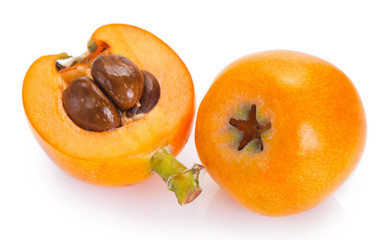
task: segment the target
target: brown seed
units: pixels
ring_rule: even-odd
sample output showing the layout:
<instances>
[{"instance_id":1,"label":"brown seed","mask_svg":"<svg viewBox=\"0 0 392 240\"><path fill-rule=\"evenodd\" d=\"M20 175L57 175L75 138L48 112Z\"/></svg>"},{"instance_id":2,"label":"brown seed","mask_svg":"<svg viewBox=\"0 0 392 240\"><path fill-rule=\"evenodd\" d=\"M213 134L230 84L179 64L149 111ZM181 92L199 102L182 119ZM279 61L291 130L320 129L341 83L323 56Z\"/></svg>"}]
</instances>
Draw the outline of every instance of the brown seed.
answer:
<instances>
[{"instance_id":1,"label":"brown seed","mask_svg":"<svg viewBox=\"0 0 392 240\"><path fill-rule=\"evenodd\" d=\"M144 87L142 96L140 100L141 107L140 105L139 109L142 113L146 113L150 111L158 102L160 97L160 87L159 83L153 74L147 71L142 71L142 72L144 79Z\"/></svg>"},{"instance_id":2,"label":"brown seed","mask_svg":"<svg viewBox=\"0 0 392 240\"><path fill-rule=\"evenodd\" d=\"M142 71L142 72L144 79L144 87L142 96L139 102L141 106L139 107L133 106L135 107L133 107L127 111L126 116L130 118L137 114L143 113L147 113L158 103L160 96L160 87L159 83L155 77L154 75L147 71Z\"/></svg>"},{"instance_id":3,"label":"brown seed","mask_svg":"<svg viewBox=\"0 0 392 240\"><path fill-rule=\"evenodd\" d=\"M101 55L94 60L92 64L91 71L92 76L96 82L106 94L121 110L126 111L135 105L139 100L143 92L144 80L141 72L136 65L126 58L118 55Z\"/></svg>"},{"instance_id":4,"label":"brown seed","mask_svg":"<svg viewBox=\"0 0 392 240\"><path fill-rule=\"evenodd\" d=\"M121 119L118 111L114 104L110 101L93 81L86 77L81 77L74 80L63 93L63 104L66 111L75 124L84 129L100 132L120 127L121 123Z\"/></svg>"}]
</instances>

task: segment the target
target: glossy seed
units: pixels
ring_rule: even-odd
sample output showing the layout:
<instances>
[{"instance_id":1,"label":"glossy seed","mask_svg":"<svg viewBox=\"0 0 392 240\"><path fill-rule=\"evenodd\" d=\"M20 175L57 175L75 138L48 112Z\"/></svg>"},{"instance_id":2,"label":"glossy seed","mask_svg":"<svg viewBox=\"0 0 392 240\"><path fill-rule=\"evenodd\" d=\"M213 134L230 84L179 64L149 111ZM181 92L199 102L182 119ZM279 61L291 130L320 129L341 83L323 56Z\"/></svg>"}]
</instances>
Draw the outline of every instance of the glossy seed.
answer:
<instances>
[{"instance_id":1,"label":"glossy seed","mask_svg":"<svg viewBox=\"0 0 392 240\"><path fill-rule=\"evenodd\" d=\"M144 87L142 96L140 100L141 107L140 105L139 109L142 113L146 113L150 111L158 102L160 97L160 87L159 83L155 77L154 75L147 71L142 71L142 73L144 77Z\"/></svg>"},{"instance_id":2,"label":"glossy seed","mask_svg":"<svg viewBox=\"0 0 392 240\"><path fill-rule=\"evenodd\" d=\"M118 108L125 112L136 104L142 96L144 84L143 75L136 65L128 59L122 56L116 55L101 55L94 60L92 64L91 71L92 76L101 89L105 92L107 96L111 98Z\"/></svg>"},{"instance_id":3,"label":"glossy seed","mask_svg":"<svg viewBox=\"0 0 392 240\"><path fill-rule=\"evenodd\" d=\"M108 130L120 127L121 123L121 119L118 111L114 104L110 101L93 81L86 77L81 77L74 80L63 93L63 104L66 111L75 124L84 129L99 132Z\"/></svg>"},{"instance_id":4,"label":"glossy seed","mask_svg":"<svg viewBox=\"0 0 392 240\"><path fill-rule=\"evenodd\" d=\"M158 103L160 96L160 87L159 83L153 74L147 71L142 71L142 72L144 79L144 87L142 96L139 102L141 106L139 107L133 106L135 107L133 107L127 111L127 117L131 117L137 114L143 113L147 113L152 110L157 103Z\"/></svg>"}]
</instances>

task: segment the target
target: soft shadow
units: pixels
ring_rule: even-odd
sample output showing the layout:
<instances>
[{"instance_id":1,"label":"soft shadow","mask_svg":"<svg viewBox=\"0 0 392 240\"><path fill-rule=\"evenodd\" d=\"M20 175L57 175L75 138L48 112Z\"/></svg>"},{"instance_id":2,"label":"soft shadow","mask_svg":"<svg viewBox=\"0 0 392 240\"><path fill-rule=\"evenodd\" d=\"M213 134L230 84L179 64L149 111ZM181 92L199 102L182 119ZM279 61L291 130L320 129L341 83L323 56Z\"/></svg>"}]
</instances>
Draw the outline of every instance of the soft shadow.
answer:
<instances>
[{"instance_id":1,"label":"soft shadow","mask_svg":"<svg viewBox=\"0 0 392 240\"><path fill-rule=\"evenodd\" d=\"M312 209L300 214L284 217L269 217L260 215L249 210L239 204L235 201L221 189L219 189L208 205L203 216L203 225L219 227L223 232L227 229L231 229L231 231L237 229L238 233L257 234L257 236L274 236L278 235L289 236L294 233L303 233L303 235L307 235L311 232L318 231L324 227L332 224L330 223L337 224L344 214L344 210L337 200L333 196L318 206Z\"/></svg>"},{"instance_id":2,"label":"soft shadow","mask_svg":"<svg viewBox=\"0 0 392 240\"><path fill-rule=\"evenodd\" d=\"M159 225L168 220L179 220L178 225L186 224L184 220L188 218L192 218L192 212L197 212L198 206L192 204L181 207L178 203L174 193L168 190L166 185L159 176L155 174L146 180L135 185L120 187L106 187L96 186L85 183L73 178L59 169L55 170L51 169L53 173L51 177L52 182L49 187L58 189L67 200L69 205L74 206L82 211L95 212L118 221L131 223L136 220L139 224L147 226L153 224Z\"/></svg>"}]
</instances>

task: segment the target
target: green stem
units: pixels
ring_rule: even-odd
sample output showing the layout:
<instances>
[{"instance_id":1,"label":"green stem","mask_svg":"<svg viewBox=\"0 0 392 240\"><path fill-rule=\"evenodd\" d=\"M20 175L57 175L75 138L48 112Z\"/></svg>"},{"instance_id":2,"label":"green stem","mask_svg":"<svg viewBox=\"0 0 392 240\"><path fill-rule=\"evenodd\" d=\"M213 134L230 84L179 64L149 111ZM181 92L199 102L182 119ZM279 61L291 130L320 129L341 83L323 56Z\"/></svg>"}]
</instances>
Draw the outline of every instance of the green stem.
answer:
<instances>
[{"instance_id":1,"label":"green stem","mask_svg":"<svg viewBox=\"0 0 392 240\"><path fill-rule=\"evenodd\" d=\"M174 192L177 198L180 205L186 204L192 202L202 191L199 181L200 171L205 168L202 165L196 164L190 169L188 169L182 164L173 156L167 151L163 147L154 154L151 160L151 167L152 171L157 173L168 185L168 189Z\"/></svg>"}]
</instances>

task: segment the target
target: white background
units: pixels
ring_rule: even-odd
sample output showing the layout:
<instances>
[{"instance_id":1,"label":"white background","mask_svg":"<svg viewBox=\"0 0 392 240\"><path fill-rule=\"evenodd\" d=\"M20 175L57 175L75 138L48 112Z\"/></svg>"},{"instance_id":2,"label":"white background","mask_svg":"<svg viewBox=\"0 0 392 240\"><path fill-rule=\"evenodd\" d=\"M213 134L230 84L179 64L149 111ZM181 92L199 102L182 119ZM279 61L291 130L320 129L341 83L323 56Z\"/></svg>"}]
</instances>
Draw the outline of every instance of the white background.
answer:
<instances>
[{"instance_id":1,"label":"white background","mask_svg":"<svg viewBox=\"0 0 392 240\"><path fill-rule=\"evenodd\" d=\"M1 103L0 228L0 239L197 239L356 239L360 237L370 239L392 239L391 225L392 205L392 113L392 34L392 10L387 1L209 1L125 1L91 1L61 1L2 1L0 14L1 78ZM279 218L265 217L249 211L232 200L205 174L203 194L190 205L179 207L172 192L167 191L163 182L156 175L142 183L130 187L116 188L106 188L88 185L72 178L59 169L46 155L36 142L27 124L22 105L21 96L22 84L25 73L33 61L42 55L64 52L77 55L85 51L86 42L97 27L109 23L125 23L135 25L154 33L174 49L187 65L193 77L198 104L221 69L234 60L246 54L271 49L289 49L317 55L338 66L352 79L362 98L367 115L368 127L367 145L360 164L345 184L329 199L314 209L294 216ZM192 134L187 145L178 157L188 165L199 161L195 148Z\"/></svg>"}]
</instances>

